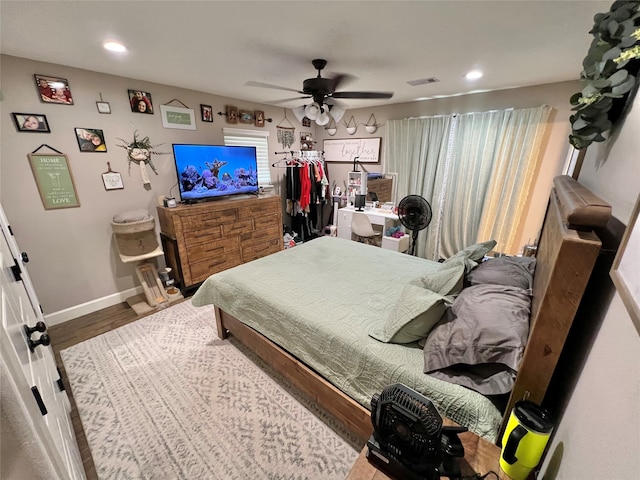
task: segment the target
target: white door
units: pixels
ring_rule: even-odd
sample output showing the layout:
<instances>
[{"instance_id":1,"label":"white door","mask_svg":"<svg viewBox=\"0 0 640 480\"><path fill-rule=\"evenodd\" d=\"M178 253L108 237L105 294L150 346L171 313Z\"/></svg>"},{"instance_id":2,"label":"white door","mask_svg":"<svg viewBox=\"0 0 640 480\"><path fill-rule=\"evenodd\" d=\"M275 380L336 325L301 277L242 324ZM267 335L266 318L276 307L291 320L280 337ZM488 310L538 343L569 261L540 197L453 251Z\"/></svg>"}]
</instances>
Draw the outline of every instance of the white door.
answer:
<instances>
[{"instance_id":1,"label":"white door","mask_svg":"<svg viewBox=\"0 0 640 480\"><path fill-rule=\"evenodd\" d=\"M0 225L2 232L0 243L0 263L2 270L1 310L2 314L2 327L0 331L0 342L3 361L16 388L18 396L30 418L25 419L25 424L31 425L35 440L41 444L60 478L85 479L84 471L70 417L70 403L65 391L60 389L61 384L52 350L47 341L46 332L34 331L28 336L24 326L31 328L44 321L37 298L24 264L28 259L21 254L0 204ZM42 331L47 325L39 324ZM34 342L30 345L29 338Z\"/></svg>"}]
</instances>

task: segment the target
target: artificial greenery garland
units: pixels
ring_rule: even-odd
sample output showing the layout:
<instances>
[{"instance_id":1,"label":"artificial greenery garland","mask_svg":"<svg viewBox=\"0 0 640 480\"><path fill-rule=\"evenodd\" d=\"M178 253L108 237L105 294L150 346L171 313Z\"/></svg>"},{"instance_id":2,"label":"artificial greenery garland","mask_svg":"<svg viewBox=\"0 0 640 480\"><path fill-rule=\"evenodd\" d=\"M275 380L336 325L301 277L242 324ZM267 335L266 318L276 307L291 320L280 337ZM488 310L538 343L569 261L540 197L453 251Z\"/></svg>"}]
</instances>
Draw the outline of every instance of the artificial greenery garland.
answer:
<instances>
[{"instance_id":1,"label":"artificial greenery garland","mask_svg":"<svg viewBox=\"0 0 640 480\"><path fill-rule=\"evenodd\" d=\"M610 130L622 112L630 92L638 86L636 78L640 65L640 0L618 0L613 3L609 12L596 14L594 18L594 26L590 32L595 37L583 62L583 70L581 74L583 89L571 97L570 101L576 114L571 115L572 133L569 137L571 144L578 149L586 148L593 142L603 142L606 138L602 135Z\"/></svg>"}]
</instances>

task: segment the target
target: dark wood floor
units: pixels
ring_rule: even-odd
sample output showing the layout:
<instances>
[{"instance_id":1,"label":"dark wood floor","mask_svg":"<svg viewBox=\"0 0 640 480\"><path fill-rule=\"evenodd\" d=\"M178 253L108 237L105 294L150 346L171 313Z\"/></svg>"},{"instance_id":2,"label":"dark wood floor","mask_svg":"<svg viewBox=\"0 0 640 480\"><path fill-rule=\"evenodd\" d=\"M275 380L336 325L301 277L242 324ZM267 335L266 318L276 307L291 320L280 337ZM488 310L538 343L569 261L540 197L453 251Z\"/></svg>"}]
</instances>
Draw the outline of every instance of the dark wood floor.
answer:
<instances>
[{"instance_id":1,"label":"dark wood floor","mask_svg":"<svg viewBox=\"0 0 640 480\"><path fill-rule=\"evenodd\" d=\"M51 339L51 345L53 349L58 367L72 406L71 417L86 474L88 480L97 480L97 475L86 438L79 416L60 354L60 351L86 340L137 320L141 318L125 302L48 328L48 333Z\"/></svg>"}]
</instances>

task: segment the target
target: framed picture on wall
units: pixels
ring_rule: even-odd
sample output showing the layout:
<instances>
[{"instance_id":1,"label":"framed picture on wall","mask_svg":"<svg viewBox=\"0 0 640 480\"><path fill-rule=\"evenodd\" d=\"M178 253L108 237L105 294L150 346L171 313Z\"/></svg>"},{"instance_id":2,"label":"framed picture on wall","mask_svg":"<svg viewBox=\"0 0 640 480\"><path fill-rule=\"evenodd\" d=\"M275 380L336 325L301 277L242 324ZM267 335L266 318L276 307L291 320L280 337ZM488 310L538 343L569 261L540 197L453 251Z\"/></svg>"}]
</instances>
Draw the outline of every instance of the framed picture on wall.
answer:
<instances>
[{"instance_id":1,"label":"framed picture on wall","mask_svg":"<svg viewBox=\"0 0 640 480\"><path fill-rule=\"evenodd\" d=\"M227 123L233 124L237 124L238 122L238 111L237 107L233 106L226 106L226 111Z\"/></svg>"},{"instance_id":2,"label":"framed picture on wall","mask_svg":"<svg viewBox=\"0 0 640 480\"><path fill-rule=\"evenodd\" d=\"M640 333L640 277L638 274L638 267L640 267L640 222L637 221L640 214L640 195L636 202L626 229L612 266L610 274L617 291L631 318L638 332Z\"/></svg>"},{"instance_id":3,"label":"framed picture on wall","mask_svg":"<svg viewBox=\"0 0 640 480\"><path fill-rule=\"evenodd\" d=\"M121 174L117 172L110 171L102 174L102 177L105 190L113 190L124 189L124 186Z\"/></svg>"},{"instance_id":4,"label":"framed picture on wall","mask_svg":"<svg viewBox=\"0 0 640 480\"><path fill-rule=\"evenodd\" d=\"M323 142L323 150L325 154L325 162L335 162L350 163L357 159L358 163L380 163L380 153L381 137L372 137L370 138L325 139Z\"/></svg>"},{"instance_id":5,"label":"framed picture on wall","mask_svg":"<svg viewBox=\"0 0 640 480\"><path fill-rule=\"evenodd\" d=\"M196 130L195 113L193 109L186 108L167 105L160 105L161 114L163 127L166 128L181 129Z\"/></svg>"},{"instance_id":6,"label":"framed picture on wall","mask_svg":"<svg viewBox=\"0 0 640 480\"><path fill-rule=\"evenodd\" d=\"M264 111L260 111L256 110L255 112L254 110L255 121L254 125L258 127L264 127L265 125L265 118Z\"/></svg>"},{"instance_id":7,"label":"framed picture on wall","mask_svg":"<svg viewBox=\"0 0 640 480\"><path fill-rule=\"evenodd\" d=\"M50 129L45 115L40 114L22 113L11 113L16 127L19 132L48 133L50 133Z\"/></svg>"},{"instance_id":8,"label":"framed picture on wall","mask_svg":"<svg viewBox=\"0 0 640 480\"><path fill-rule=\"evenodd\" d=\"M239 121L240 123L247 124L253 124L254 122L254 116L252 112L247 110L240 110L238 115Z\"/></svg>"},{"instance_id":9,"label":"framed picture on wall","mask_svg":"<svg viewBox=\"0 0 640 480\"><path fill-rule=\"evenodd\" d=\"M67 156L63 154L27 154L43 205L46 210L67 208L80 207L80 201L76 192L74 180L69 164Z\"/></svg>"},{"instance_id":10,"label":"framed picture on wall","mask_svg":"<svg viewBox=\"0 0 640 480\"><path fill-rule=\"evenodd\" d=\"M210 105L206 105L202 104L200 105L201 109L201 118L203 122L207 122L212 123L213 121L213 117L212 106Z\"/></svg>"},{"instance_id":11,"label":"framed picture on wall","mask_svg":"<svg viewBox=\"0 0 640 480\"><path fill-rule=\"evenodd\" d=\"M137 90L128 90L129 99L131 110L132 112L137 113L152 114L154 113L153 108L152 98L150 93Z\"/></svg>"},{"instance_id":12,"label":"framed picture on wall","mask_svg":"<svg viewBox=\"0 0 640 480\"><path fill-rule=\"evenodd\" d=\"M111 114L111 110L109 102L97 101L96 100L96 104L98 112L102 114Z\"/></svg>"},{"instance_id":13,"label":"framed picture on wall","mask_svg":"<svg viewBox=\"0 0 640 480\"><path fill-rule=\"evenodd\" d=\"M106 153L107 149L104 138L104 134L102 130L98 129L80 128L75 128L76 137L80 151L83 152L95 152Z\"/></svg>"},{"instance_id":14,"label":"framed picture on wall","mask_svg":"<svg viewBox=\"0 0 640 480\"><path fill-rule=\"evenodd\" d=\"M36 74L34 76L39 95L41 102L46 103L73 105L73 99L67 79Z\"/></svg>"}]
</instances>

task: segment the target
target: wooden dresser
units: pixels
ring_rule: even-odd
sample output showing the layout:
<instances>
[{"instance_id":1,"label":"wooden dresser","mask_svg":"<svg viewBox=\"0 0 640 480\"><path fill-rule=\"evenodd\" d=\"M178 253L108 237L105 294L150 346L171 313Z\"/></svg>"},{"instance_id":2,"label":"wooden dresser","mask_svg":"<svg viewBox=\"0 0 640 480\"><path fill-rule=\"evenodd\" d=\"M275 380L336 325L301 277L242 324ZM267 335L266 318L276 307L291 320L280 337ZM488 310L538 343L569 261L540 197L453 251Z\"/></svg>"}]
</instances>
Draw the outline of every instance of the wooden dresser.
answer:
<instances>
[{"instance_id":1,"label":"wooden dresser","mask_svg":"<svg viewBox=\"0 0 640 480\"><path fill-rule=\"evenodd\" d=\"M281 199L277 196L265 196L256 198L238 197L189 205L180 205L174 208L157 206L160 228L160 236L167 266L173 269L172 275L178 285L183 291L199 284L212 274L232 267L279 251L283 249L282 218Z\"/></svg>"}]
</instances>

